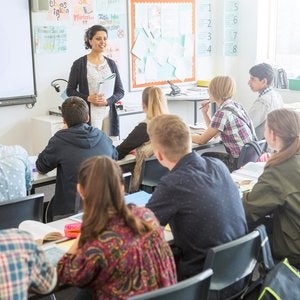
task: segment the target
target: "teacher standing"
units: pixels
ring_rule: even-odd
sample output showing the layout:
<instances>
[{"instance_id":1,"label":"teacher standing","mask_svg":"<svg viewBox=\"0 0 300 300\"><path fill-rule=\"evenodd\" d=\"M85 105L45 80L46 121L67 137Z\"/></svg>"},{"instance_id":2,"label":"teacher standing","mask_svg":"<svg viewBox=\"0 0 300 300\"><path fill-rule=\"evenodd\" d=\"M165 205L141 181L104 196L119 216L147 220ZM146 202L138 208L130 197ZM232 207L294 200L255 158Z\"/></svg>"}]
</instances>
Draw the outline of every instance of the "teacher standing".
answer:
<instances>
[{"instance_id":1,"label":"teacher standing","mask_svg":"<svg viewBox=\"0 0 300 300\"><path fill-rule=\"evenodd\" d=\"M106 133L111 136L119 136L119 120L115 104L118 101L124 96L124 91L116 63L111 59L105 56L104 53L106 49L108 36L107 29L100 25L95 25L86 30L84 41L86 49L91 49L90 53L81 57L74 62L71 68L66 92L68 96L78 96L84 99L88 104L90 108L90 121L91 125L103 130ZM109 76L114 73L116 75L113 95L107 99L104 94L99 94L99 83ZM104 121L109 119L109 125Z\"/></svg>"}]
</instances>

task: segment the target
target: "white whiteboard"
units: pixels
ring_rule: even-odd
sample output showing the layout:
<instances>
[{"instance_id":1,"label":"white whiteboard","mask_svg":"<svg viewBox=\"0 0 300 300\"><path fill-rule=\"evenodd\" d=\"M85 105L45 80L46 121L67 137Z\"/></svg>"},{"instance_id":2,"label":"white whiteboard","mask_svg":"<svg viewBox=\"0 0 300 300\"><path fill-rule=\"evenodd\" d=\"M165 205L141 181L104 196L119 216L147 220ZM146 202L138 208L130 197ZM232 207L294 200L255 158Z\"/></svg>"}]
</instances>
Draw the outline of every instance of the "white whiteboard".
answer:
<instances>
[{"instance_id":1,"label":"white whiteboard","mask_svg":"<svg viewBox=\"0 0 300 300\"><path fill-rule=\"evenodd\" d=\"M32 45L30 10L29 0L11 0L3 3L4 9L0 19L0 38L1 42L0 55L0 106L21 104L26 103L34 103L36 94L34 72Z\"/></svg>"}]
</instances>

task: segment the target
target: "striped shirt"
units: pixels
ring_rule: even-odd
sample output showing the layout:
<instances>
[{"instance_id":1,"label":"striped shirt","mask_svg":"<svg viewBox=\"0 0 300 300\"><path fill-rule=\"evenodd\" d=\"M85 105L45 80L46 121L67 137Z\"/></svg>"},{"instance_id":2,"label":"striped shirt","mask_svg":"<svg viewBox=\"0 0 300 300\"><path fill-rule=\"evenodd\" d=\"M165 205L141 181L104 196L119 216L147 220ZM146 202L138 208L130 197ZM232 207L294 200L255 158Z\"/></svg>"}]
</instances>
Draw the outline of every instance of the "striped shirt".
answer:
<instances>
[{"instance_id":1,"label":"striped shirt","mask_svg":"<svg viewBox=\"0 0 300 300\"><path fill-rule=\"evenodd\" d=\"M0 299L12 300L27 299L28 297L28 290L29 288L38 293L44 294L50 292L56 286L57 277L55 267L48 262L44 254L38 247L29 233L15 229L8 229L6 230L0 230Z\"/></svg>"}]
</instances>

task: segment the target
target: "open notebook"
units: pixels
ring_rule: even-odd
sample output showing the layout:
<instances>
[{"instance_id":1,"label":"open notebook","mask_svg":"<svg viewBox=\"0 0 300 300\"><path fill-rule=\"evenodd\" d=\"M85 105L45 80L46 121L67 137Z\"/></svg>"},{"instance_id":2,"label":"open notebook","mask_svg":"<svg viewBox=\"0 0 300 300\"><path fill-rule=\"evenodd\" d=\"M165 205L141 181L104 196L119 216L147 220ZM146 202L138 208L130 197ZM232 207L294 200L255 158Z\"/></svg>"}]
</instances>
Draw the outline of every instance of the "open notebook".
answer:
<instances>
[{"instance_id":1,"label":"open notebook","mask_svg":"<svg viewBox=\"0 0 300 300\"><path fill-rule=\"evenodd\" d=\"M48 225L37 221L29 220L25 220L19 224L19 229L29 232L33 237L37 244L41 245L46 242L49 242L64 239L65 237L64 232L52 227Z\"/></svg>"}]
</instances>

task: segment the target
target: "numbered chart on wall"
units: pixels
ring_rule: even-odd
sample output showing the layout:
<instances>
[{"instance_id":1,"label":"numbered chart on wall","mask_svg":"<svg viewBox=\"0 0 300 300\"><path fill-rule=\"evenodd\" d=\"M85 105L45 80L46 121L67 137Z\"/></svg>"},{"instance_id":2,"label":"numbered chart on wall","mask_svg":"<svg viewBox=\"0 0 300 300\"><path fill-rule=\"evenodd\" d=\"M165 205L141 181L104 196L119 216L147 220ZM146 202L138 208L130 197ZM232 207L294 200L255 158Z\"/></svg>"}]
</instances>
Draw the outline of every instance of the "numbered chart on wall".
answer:
<instances>
[{"instance_id":1,"label":"numbered chart on wall","mask_svg":"<svg viewBox=\"0 0 300 300\"><path fill-rule=\"evenodd\" d=\"M239 0L226 0L224 4L224 55L227 56L237 56L238 52L239 29L239 6L240 8Z\"/></svg>"},{"instance_id":2,"label":"numbered chart on wall","mask_svg":"<svg viewBox=\"0 0 300 300\"><path fill-rule=\"evenodd\" d=\"M212 4L212 0L199 0L197 4L197 55L203 57L212 55L213 47L213 17L212 10L213 12Z\"/></svg>"}]
</instances>

